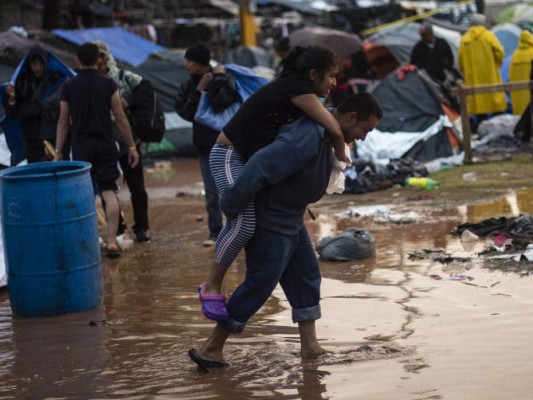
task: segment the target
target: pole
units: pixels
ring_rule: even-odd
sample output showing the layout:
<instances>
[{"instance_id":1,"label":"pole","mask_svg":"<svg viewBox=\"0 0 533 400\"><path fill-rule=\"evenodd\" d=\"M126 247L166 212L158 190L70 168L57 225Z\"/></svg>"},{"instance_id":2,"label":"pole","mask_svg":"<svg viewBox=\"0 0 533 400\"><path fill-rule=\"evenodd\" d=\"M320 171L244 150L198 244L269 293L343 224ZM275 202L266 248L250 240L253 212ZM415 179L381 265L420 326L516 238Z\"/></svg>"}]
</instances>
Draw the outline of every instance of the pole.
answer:
<instances>
[{"instance_id":1,"label":"pole","mask_svg":"<svg viewBox=\"0 0 533 400\"><path fill-rule=\"evenodd\" d=\"M240 39L241 45L246 46L256 46L256 37L257 29L255 23L253 12L253 8L255 8L254 0L241 0L240 13L240 30L241 28Z\"/></svg>"},{"instance_id":2,"label":"pole","mask_svg":"<svg viewBox=\"0 0 533 400\"><path fill-rule=\"evenodd\" d=\"M457 83L457 94L458 100L460 107L460 112L462 125L463 143L463 149L465 154L464 159L464 164L470 164L473 162L473 158L471 144L471 134L469 118L468 109L467 99L467 95L464 83L461 79Z\"/></svg>"}]
</instances>

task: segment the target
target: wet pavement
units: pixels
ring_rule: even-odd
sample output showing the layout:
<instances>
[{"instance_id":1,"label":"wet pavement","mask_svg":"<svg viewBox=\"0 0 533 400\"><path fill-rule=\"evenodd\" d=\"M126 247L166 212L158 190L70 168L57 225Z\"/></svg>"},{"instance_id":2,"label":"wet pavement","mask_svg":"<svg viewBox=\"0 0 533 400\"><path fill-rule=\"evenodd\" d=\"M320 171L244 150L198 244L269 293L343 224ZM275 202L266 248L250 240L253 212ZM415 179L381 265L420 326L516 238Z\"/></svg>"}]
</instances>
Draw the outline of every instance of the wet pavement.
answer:
<instances>
[{"instance_id":1,"label":"wet pavement","mask_svg":"<svg viewBox=\"0 0 533 400\"><path fill-rule=\"evenodd\" d=\"M533 192L523 191L489 203L442 210L426 209L424 200L403 206L417 212L417 220L410 223L395 223L379 218L342 216L358 196L337 196L312 206L318 220L306 222L314 241L353 226L368 230L376 237L377 256L351 262L322 262L322 319L316 323L321 344L331 353L316 360L303 362L299 356L298 332L290 317L290 308L279 287L241 335L231 336L225 353L230 368L205 374L198 371L185 354L210 332L213 324L202 316L195 287L206 278L213 249L200 246L207 235L201 180L195 159L170 164L160 163L145 174L150 190L151 242L136 244L118 260L103 259L104 283L103 305L95 310L49 318L20 318L12 315L8 300L0 301L0 399L362 399L367 400L412 399L533 399L533 349L530 345L533 334L533 283L530 262L488 259L477 254L487 245L482 239L469 249L449 233L462 222L478 222L489 217L533 212ZM242 255L226 275L225 288L230 293L244 276L244 259ZM127 216L131 215L126 190L121 193ZM436 259L447 254L454 260L444 265Z\"/></svg>"}]
</instances>

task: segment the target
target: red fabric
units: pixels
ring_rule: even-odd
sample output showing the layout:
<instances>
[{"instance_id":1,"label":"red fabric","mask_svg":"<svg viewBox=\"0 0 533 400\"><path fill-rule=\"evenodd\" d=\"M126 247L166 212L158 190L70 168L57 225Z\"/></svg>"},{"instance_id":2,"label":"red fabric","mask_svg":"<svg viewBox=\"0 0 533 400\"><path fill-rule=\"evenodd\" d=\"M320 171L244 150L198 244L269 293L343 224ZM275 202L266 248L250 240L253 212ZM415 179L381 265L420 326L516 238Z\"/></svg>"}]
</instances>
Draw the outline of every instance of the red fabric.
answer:
<instances>
[{"instance_id":1,"label":"red fabric","mask_svg":"<svg viewBox=\"0 0 533 400\"><path fill-rule=\"evenodd\" d=\"M410 64L406 64L399 67L396 72L397 79L400 81L404 79L406 73L408 73L413 72L417 70L417 67L414 65Z\"/></svg>"}]
</instances>

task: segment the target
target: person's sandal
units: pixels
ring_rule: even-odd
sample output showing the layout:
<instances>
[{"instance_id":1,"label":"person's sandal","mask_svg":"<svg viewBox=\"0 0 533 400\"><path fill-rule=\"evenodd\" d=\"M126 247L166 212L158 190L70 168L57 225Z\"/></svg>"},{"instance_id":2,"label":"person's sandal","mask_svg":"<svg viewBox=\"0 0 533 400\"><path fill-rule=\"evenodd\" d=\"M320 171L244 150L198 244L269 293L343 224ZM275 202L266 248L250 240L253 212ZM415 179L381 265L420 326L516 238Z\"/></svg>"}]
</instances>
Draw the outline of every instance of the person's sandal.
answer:
<instances>
[{"instance_id":1,"label":"person's sandal","mask_svg":"<svg viewBox=\"0 0 533 400\"><path fill-rule=\"evenodd\" d=\"M121 249L117 246L118 247L107 245L106 248L106 253L107 257L113 259L113 258L117 258L121 256Z\"/></svg>"},{"instance_id":2,"label":"person's sandal","mask_svg":"<svg viewBox=\"0 0 533 400\"><path fill-rule=\"evenodd\" d=\"M225 306L225 303L227 296L223 294L205 294L204 289L205 283L198 286L199 299L202 305L202 311L205 316L209 319L217 321L224 321L228 319L229 315L227 310Z\"/></svg>"}]
</instances>

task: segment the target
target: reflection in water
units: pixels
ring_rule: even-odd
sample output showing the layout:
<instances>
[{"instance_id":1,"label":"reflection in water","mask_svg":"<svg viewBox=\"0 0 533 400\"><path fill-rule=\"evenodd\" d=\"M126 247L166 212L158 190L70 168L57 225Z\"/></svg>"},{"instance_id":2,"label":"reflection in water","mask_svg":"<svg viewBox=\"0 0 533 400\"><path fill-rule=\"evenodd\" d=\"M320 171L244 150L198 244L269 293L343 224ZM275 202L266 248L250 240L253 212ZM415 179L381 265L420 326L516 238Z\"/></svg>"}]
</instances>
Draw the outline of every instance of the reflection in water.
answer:
<instances>
[{"instance_id":1,"label":"reflection in water","mask_svg":"<svg viewBox=\"0 0 533 400\"><path fill-rule=\"evenodd\" d=\"M523 189L525 190L514 191L498 199L489 202L458 207L458 211L463 218L463 222L468 222L477 223L489 218L501 216L518 216L527 213L533 213L533 189Z\"/></svg>"},{"instance_id":2,"label":"reflection in water","mask_svg":"<svg viewBox=\"0 0 533 400\"><path fill-rule=\"evenodd\" d=\"M104 397L111 382L102 372L108 368L107 337L107 328L101 324L91 325L90 321L100 321L104 318L101 308L83 313L70 314L51 318L29 318L13 317L11 323L12 335L8 344L2 340L2 350L7 345L12 347L12 358L7 364L2 359L2 388L0 393L18 398L41 398L70 396L81 399Z\"/></svg>"}]
</instances>

